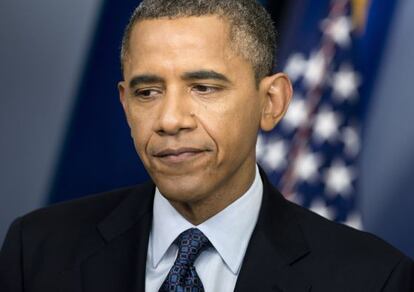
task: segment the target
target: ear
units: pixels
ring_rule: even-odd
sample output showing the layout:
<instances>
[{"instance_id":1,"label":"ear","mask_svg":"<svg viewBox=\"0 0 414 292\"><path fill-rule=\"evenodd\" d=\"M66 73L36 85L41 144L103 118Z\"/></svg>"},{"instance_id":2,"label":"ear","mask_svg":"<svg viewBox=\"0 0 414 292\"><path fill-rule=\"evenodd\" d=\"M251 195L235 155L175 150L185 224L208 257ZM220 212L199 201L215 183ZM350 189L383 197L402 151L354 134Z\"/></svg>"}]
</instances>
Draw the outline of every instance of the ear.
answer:
<instances>
[{"instance_id":1,"label":"ear","mask_svg":"<svg viewBox=\"0 0 414 292\"><path fill-rule=\"evenodd\" d=\"M126 118L128 125L130 125L129 120L128 110L127 99L127 90L125 86L125 81L120 81L118 84L118 88L119 98L123 108Z\"/></svg>"},{"instance_id":2,"label":"ear","mask_svg":"<svg viewBox=\"0 0 414 292\"><path fill-rule=\"evenodd\" d=\"M118 90L120 101L125 111L126 103L126 90L125 86L124 81L120 81L119 83L118 81Z\"/></svg>"},{"instance_id":3,"label":"ear","mask_svg":"<svg viewBox=\"0 0 414 292\"><path fill-rule=\"evenodd\" d=\"M260 84L260 91L263 97L262 114L260 126L263 131L269 131L273 129L285 114L287 110L293 94L292 84L286 74L281 73L277 73L277 74L267 77L262 80Z\"/></svg>"}]
</instances>

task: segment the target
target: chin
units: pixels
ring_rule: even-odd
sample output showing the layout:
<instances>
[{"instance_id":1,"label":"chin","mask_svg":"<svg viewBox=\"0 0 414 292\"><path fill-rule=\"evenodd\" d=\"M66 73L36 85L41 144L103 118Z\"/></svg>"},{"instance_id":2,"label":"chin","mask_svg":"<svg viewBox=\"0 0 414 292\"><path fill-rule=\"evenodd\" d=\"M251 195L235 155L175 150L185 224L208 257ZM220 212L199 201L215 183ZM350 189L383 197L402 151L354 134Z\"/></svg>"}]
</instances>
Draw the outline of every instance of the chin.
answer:
<instances>
[{"instance_id":1,"label":"chin","mask_svg":"<svg viewBox=\"0 0 414 292\"><path fill-rule=\"evenodd\" d=\"M205 188L206 184L204 182L203 184L197 183L195 179L189 178L182 178L184 179L177 178L167 179L163 178L159 178L155 180L157 186L161 193L165 197L169 200L184 203L193 203L202 200L205 196L206 192Z\"/></svg>"}]
</instances>

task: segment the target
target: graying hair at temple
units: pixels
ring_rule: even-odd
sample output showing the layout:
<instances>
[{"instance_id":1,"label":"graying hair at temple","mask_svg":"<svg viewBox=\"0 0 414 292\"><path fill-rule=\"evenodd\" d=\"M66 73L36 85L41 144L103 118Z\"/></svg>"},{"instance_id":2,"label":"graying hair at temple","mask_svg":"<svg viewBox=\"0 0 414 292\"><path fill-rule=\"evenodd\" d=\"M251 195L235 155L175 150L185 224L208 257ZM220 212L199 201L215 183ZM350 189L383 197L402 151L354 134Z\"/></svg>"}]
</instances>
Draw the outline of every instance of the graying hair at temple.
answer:
<instances>
[{"instance_id":1,"label":"graying hair at temple","mask_svg":"<svg viewBox=\"0 0 414 292\"><path fill-rule=\"evenodd\" d=\"M253 0L143 0L133 13L123 35L121 54L121 63L122 71L124 63L128 56L130 36L134 24L142 20L165 18L171 19L184 17L217 15L230 22L230 37L232 48L237 54L243 57L251 63L254 71L257 82L266 76L271 75L275 61L276 41L276 31L270 15L262 5Z\"/></svg>"}]
</instances>

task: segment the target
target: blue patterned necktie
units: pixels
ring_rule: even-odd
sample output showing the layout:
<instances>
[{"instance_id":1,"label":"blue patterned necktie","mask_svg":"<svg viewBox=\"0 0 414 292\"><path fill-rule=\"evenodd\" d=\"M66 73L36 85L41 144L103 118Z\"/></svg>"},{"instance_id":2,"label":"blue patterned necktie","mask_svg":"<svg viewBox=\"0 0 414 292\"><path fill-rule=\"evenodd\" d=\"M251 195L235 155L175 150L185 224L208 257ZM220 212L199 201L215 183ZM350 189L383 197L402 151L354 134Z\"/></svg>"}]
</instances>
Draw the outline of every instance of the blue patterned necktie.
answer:
<instances>
[{"instance_id":1,"label":"blue patterned necktie","mask_svg":"<svg viewBox=\"0 0 414 292\"><path fill-rule=\"evenodd\" d=\"M204 288L194 266L194 263L196 259L201 253L203 251L211 245L211 244L205 235L199 230L195 228L191 228L180 234L175 241L179 249L177 257L173 265L161 287L158 292L170 292L174 291L179 292L203 292Z\"/></svg>"}]
</instances>

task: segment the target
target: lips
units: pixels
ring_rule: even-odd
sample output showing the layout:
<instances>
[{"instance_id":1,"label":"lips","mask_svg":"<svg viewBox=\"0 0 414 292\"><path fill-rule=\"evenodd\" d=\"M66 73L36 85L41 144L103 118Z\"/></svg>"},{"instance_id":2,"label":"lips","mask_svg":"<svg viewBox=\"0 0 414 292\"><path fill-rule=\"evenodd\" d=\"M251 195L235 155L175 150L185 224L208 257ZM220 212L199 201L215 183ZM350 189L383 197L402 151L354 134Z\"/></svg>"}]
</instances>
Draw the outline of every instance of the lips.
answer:
<instances>
[{"instance_id":1,"label":"lips","mask_svg":"<svg viewBox=\"0 0 414 292\"><path fill-rule=\"evenodd\" d=\"M166 149L159 151L154 154L155 157L160 157L175 156L179 156L185 154L195 154L200 153L206 151L204 150L203 150L195 148L179 148L177 149Z\"/></svg>"},{"instance_id":2,"label":"lips","mask_svg":"<svg viewBox=\"0 0 414 292\"><path fill-rule=\"evenodd\" d=\"M160 160L171 163L178 163L187 161L195 158L198 157L204 153L208 151L206 150L197 148L187 147L181 147L183 148L169 149L171 148L161 150L156 152L153 156L160 159Z\"/></svg>"}]
</instances>

